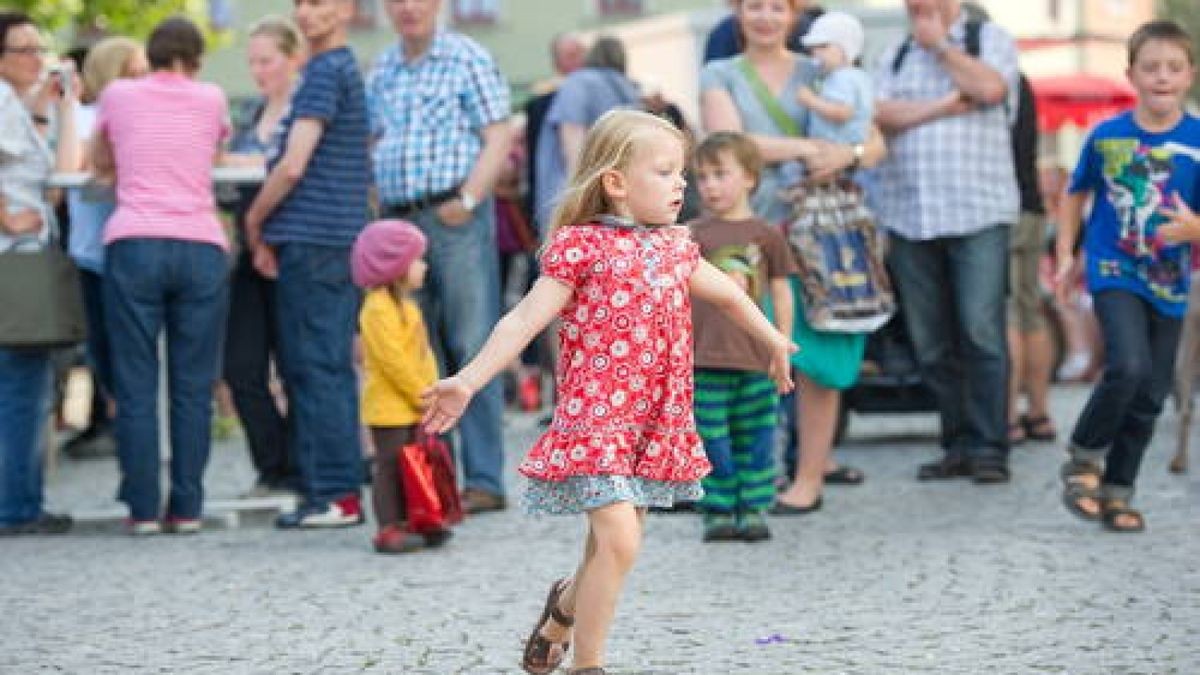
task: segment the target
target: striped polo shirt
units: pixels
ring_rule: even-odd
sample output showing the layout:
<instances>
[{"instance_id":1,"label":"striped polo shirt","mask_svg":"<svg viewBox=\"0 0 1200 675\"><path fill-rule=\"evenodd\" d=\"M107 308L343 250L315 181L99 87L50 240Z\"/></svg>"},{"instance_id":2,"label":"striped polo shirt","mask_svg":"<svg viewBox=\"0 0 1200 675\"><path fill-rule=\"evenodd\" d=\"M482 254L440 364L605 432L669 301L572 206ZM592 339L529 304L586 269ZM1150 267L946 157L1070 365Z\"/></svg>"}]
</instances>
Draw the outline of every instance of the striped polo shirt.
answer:
<instances>
[{"instance_id":1,"label":"striped polo shirt","mask_svg":"<svg viewBox=\"0 0 1200 675\"><path fill-rule=\"evenodd\" d=\"M314 55L305 66L290 104L268 152L268 165L272 168L281 159L295 121L302 118L318 119L323 123L324 131L301 179L264 223L263 239L271 244L294 242L328 246L349 247L368 220L368 186L370 178L368 147L368 120L363 81L353 52L346 46Z\"/></svg>"}]
</instances>

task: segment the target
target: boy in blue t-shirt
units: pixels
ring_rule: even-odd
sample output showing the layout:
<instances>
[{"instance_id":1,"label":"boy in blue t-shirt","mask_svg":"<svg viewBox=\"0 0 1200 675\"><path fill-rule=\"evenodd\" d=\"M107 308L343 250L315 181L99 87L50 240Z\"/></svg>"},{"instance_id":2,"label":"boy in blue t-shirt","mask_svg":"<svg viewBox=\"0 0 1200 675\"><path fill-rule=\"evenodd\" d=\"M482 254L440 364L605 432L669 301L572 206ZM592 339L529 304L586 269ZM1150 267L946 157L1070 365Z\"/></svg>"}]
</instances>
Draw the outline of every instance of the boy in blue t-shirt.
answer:
<instances>
[{"instance_id":1,"label":"boy in blue t-shirt","mask_svg":"<svg viewBox=\"0 0 1200 675\"><path fill-rule=\"evenodd\" d=\"M848 13L832 11L823 14L814 22L802 42L820 63L824 74L819 95L807 87L801 87L797 94L797 102L812 112L807 131L810 138L851 145L864 143L868 135L873 114L873 90L871 77L861 69L854 66L864 47L864 31L858 19Z\"/></svg>"},{"instance_id":2,"label":"boy in blue t-shirt","mask_svg":"<svg viewBox=\"0 0 1200 675\"><path fill-rule=\"evenodd\" d=\"M354 12L350 0L295 3L295 20L306 40L311 56L301 74L287 112L267 155L270 172L245 217L247 244L253 252L254 267L266 277L275 279L275 320L280 342L279 365L288 390L290 427L289 446L299 470L301 503L296 511L282 514L275 524L281 528L345 527L364 522L360 497L362 468L356 375L353 368L353 340L361 296L350 278L351 246L368 221L369 143L365 89L355 56L347 45L347 31Z\"/></svg>"},{"instance_id":3,"label":"boy in blue t-shirt","mask_svg":"<svg viewBox=\"0 0 1200 675\"><path fill-rule=\"evenodd\" d=\"M1141 26L1129 39L1127 76L1139 96L1135 109L1100 123L1088 137L1067 190L1056 248L1058 267L1055 278L1058 294L1065 294L1075 270L1074 251L1086 200L1095 198L1084 229L1083 245L1087 283L1106 343L1105 372L1078 418L1067 449L1071 457L1062 469L1064 505L1076 516L1101 522L1107 530L1126 532L1142 531L1146 520L1130 506L1138 469L1173 379L1174 359L1189 290L1192 246L1179 243L1190 234L1185 225L1192 208L1200 203L1200 120L1184 112L1183 101L1196 73L1191 37L1173 21L1154 21Z\"/></svg>"}]
</instances>

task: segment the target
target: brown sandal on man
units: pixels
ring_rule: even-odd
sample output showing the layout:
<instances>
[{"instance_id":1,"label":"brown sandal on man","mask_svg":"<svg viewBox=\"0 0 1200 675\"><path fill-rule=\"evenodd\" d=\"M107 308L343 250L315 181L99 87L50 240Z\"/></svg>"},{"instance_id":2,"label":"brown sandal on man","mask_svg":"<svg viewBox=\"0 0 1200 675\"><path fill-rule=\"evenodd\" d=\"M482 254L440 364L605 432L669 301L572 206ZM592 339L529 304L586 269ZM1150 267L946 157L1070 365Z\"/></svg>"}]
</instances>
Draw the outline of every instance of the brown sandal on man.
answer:
<instances>
[{"instance_id":1,"label":"brown sandal on man","mask_svg":"<svg viewBox=\"0 0 1200 675\"><path fill-rule=\"evenodd\" d=\"M1102 503L1101 512L1101 520L1103 528L1111 532L1128 533L1142 532L1145 528L1145 520L1143 515L1123 500L1117 499L1107 499Z\"/></svg>"},{"instance_id":2,"label":"brown sandal on man","mask_svg":"<svg viewBox=\"0 0 1200 675\"><path fill-rule=\"evenodd\" d=\"M557 606L561 595L570 583L569 579L563 577L552 584L544 608L525 645L521 665L524 671L533 675L547 675L559 667L564 659L570 647L570 640L560 643L550 641L541 634L541 630L548 620L552 620L565 628L571 628L574 623L574 618L563 613ZM554 647L558 647L557 653Z\"/></svg>"},{"instance_id":3,"label":"brown sandal on man","mask_svg":"<svg viewBox=\"0 0 1200 675\"><path fill-rule=\"evenodd\" d=\"M1069 460L1062 467L1060 471L1064 487L1062 494L1062 503L1074 515L1082 519L1092 521L1099 520L1102 516L1102 505L1100 499L1100 483L1102 475L1101 468L1094 464ZM1094 505L1095 509L1084 508L1088 504Z\"/></svg>"}]
</instances>

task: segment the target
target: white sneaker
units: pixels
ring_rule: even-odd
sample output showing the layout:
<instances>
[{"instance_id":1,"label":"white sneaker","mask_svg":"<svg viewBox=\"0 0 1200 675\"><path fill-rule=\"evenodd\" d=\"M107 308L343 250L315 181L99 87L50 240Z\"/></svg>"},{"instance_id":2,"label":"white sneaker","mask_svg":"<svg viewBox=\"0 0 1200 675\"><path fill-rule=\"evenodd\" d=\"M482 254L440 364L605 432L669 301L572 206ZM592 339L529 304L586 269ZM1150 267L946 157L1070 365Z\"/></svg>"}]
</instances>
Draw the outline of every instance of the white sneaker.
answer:
<instances>
[{"instance_id":1,"label":"white sneaker","mask_svg":"<svg viewBox=\"0 0 1200 675\"><path fill-rule=\"evenodd\" d=\"M1058 381L1076 381L1082 378L1087 372L1091 364L1092 359L1091 354L1084 352L1076 352L1068 355L1056 373Z\"/></svg>"},{"instance_id":2,"label":"white sneaker","mask_svg":"<svg viewBox=\"0 0 1200 675\"><path fill-rule=\"evenodd\" d=\"M156 535L162 532L161 524L156 520L134 520L130 519L126 521L126 526L128 534L136 537Z\"/></svg>"},{"instance_id":3,"label":"white sneaker","mask_svg":"<svg viewBox=\"0 0 1200 675\"><path fill-rule=\"evenodd\" d=\"M165 531L169 533L178 534L195 534L200 532L202 527L202 522L199 518L194 519L188 518L171 518L165 524Z\"/></svg>"}]
</instances>

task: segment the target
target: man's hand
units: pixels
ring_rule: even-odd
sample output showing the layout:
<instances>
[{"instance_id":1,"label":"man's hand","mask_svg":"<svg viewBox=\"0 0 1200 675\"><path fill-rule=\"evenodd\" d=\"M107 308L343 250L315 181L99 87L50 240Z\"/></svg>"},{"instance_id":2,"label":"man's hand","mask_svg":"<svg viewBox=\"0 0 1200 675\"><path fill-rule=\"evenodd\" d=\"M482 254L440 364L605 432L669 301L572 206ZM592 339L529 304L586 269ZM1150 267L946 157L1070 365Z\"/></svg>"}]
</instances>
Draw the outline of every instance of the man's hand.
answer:
<instances>
[{"instance_id":1,"label":"man's hand","mask_svg":"<svg viewBox=\"0 0 1200 675\"><path fill-rule=\"evenodd\" d=\"M10 236L18 236L36 234L41 230L43 223L40 213L35 210L23 210L18 212L5 214L0 221L0 229Z\"/></svg>"},{"instance_id":2,"label":"man's hand","mask_svg":"<svg viewBox=\"0 0 1200 675\"><path fill-rule=\"evenodd\" d=\"M936 6L918 10L910 19L913 38L916 43L927 49L933 49L947 38L948 26L940 10Z\"/></svg>"},{"instance_id":3,"label":"man's hand","mask_svg":"<svg viewBox=\"0 0 1200 675\"><path fill-rule=\"evenodd\" d=\"M1074 255L1060 253L1056 254L1057 264L1052 283L1055 297L1060 306L1066 306L1070 304L1079 275Z\"/></svg>"},{"instance_id":4,"label":"man's hand","mask_svg":"<svg viewBox=\"0 0 1200 675\"><path fill-rule=\"evenodd\" d=\"M456 198L447 201L439 206L436 211L437 216L441 222L448 226L456 227L467 223L472 217L472 212L466 209L460 199Z\"/></svg>"},{"instance_id":5,"label":"man's hand","mask_svg":"<svg viewBox=\"0 0 1200 675\"><path fill-rule=\"evenodd\" d=\"M269 279L276 279L278 275L278 262L274 247L260 243L253 247L252 262L255 269L263 276Z\"/></svg>"}]
</instances>

